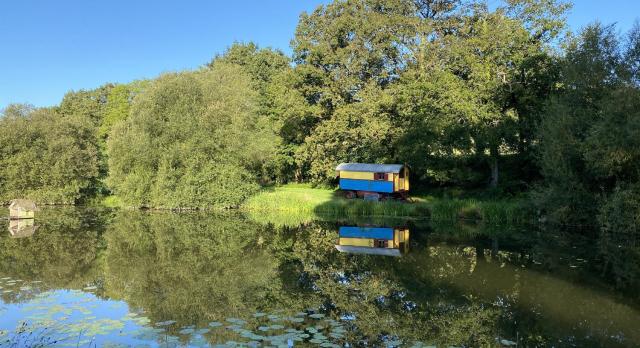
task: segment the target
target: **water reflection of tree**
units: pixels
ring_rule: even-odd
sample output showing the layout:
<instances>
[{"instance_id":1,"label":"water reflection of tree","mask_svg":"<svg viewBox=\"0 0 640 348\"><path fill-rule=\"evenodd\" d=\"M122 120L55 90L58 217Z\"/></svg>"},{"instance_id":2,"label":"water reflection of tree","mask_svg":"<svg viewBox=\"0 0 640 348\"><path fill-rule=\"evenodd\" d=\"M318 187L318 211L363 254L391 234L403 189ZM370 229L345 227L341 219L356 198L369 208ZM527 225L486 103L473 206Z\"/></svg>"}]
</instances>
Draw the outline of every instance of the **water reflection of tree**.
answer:
<instances>
[{"instance_id":1,"label":"water reflection of tree","mask_svg":"<svg viewBox=\"0 0 640 348\"><path fill-rule=\"evenodd\" d=\"M640 342L640 336L635 328L640 317L640 312L632 305L612 295L607 286L609 277L598 277L593 272L595 264L600 264L593 239L563 230L541 230L533 226L513 227L478 226L475 239L466 241L475 245L476 261L471 272L445 272L442 279L453 288L465 289L476 296L479 301L499 303L501 308L501 332L512 337L520 332L521 342L530 345L554 345L569 339L584 346L618 346L634 345ZM441 234L430 239L430 244L434 247L434 241L441 242L447 239L446 235ZM623 247L618 242L617 251L630 252L630 243ZM439 249L453 248L444 244ZM630 270L630 274L637 274L638 270ZM622 342L616 342L617 338L623 338ZM461 245L459 240L453 245Z\"/></svg>"},{"instance_id":2,"label":"water reflection of tree","mask_svg":"<svg viewBox=\"0 0 640 348\"><path fill-rule=\"evenodd\" d=\"M313 224L289 233L296 236L291 250L300 265L299 269L325 303L337 313L353 313L357 319L355 323L362 335L374 341L383 337L396 335L409 341L418 340L444 345L467 345L474 346L495 345L496 337L519 338L520 342L529 345L548 345L571 340L587 346L612 345L612 337L626 337L621 346L640 342L634 326L640 318L640 313L631 306L621 303L607 292L602 280L595 278L588 263L594 261L593 240L561 232L543 232L527 226L509 228L492 226L480 226L448 229L440 226L427 230L412 229L412 237L428 236L426 240L413 244L411 253L398 259L372 256L340 254L332 248L336 238L334 227Z\"/></svg>"},{"instance_id":3,"label":"water reflection of tree","mask_svg":"<svg viewBox=\"0 0 640 348\"><path fill-rule=\"evenodd\" d=\"M574 269L569 267L577 260L597 257L605 260L605 276L617 277L627 286L637 286L639 270L632 268L621 268L622 260L638 260L638 253L630 241L603 236L596 248L582 248L569 236L554 234L539 235L537 231L517 231L487 226L432 226L411 222L411 252L399 258L339 253L334 247L338 236L335 224L327 222L307 224L297 227L259 225L238 215L150 213L135 211L120 211L112 220L109 212L73 210L57 210L55 216L42 215L40 228L31 238L11 239L6 235L0 238L0 273L27 280L42 280L50 288L81 288L88 283L99 283L98 295L125 300L133 309L142 309L152 322L177 320L168 332L175 333L185 325L206 326L208 322L234 317L250 319L255 312L298 311L318 306L330 316L353 315L356 319L347 335L351 343L365 340L374 346L397 337L405 342L422 341L429 344L478 346L495 345L497 336L513 339L520 333L520 343L531 345L551 345L568 332L592 334L594 345L611 343L599 338L620 332L627 333L628 339L639 340L632 332L639 313L628 306L617 302L607 293L589 286L594 280L588 267ZM215 330L206 337L212 342L239 339L231 330ZM575 323L582 323L583 328L574 329ZM23 298L7 298L6 301L19 301Z\"/></svg>"},{"instance_id":4,"label":"water reflection of tree","mask_svg":"<svg viewBox=\"0 0 640 348\"><path fill-rule=\"evenodd\" d=\"M108 246L105 256L105 295L127 301L130 306L143 309L152 321L177 320L177 327L194 324L200 326L210 321L234 317L248 318L257 311L271 313L277 310L298 311L313 307L321 307L336 317L347 314L355 315L357 331L351 333L351 339L364 340L376 343L396 336L408 341L419 340L444 343L491 344L494 339L493 323L496 317L494 309L484 308L465 300L454 302L429 284L430 280L416 273L414 259L359 256L338 253L334 247L338 235L330 224L310 224L296 228L281 228L263 227L247 221L240 216L121 212L104 235ZM217 341L234 337L231 333L223 332L209 339ZM454 255L449 264L459 267ZM436 305L428 306L430 300Z\"/></svg>"},{"instance_id":5,"label":"water reflection of tree","mask_svg":"<svg viewBox=\"0 0 640 348\"><path fill-rule=\"evenodd\" d=\"M337 252L334 247L337 236L334 228L329 225L313 224L299 229L289 229L291 253L302 279L306 281L307 285L334 315L354 315L357 329L352 338L368 341L374 345L381 345L381 341L399 338L407 342L421 341L443 344L488 345L495 343L495 324L497 311L489 307L483 307L462 297L453 299L448 292L435 286L431 276L434 262L429 259L434 256L443 262L436 267L446 267L448 271L461 272L469 269L455 249L451 255L430 255L429 250L416 245L417 249L407 256L400 258L345 254ZM423 261L418 266L417 261Z\"/></svg>"},{"instance_id":6,"label":"water reflection of tree","mask_svg":"<svg viewBox=\"0 0 640 348\"><path fill-rule=\"evenodd\" d=\"M30 292L15 292L3 294L3 301L17 300L16 296L23 296L29 293L33 294L46 289L69 288L81 288L86 284L99 278L101 271L96 263L103 246L100 242L100 236L110 212L97 210L69 209L44 209L35 221L39 227L36 233L29 237L16 239L10 238L5 228L0 238L0 274L16 279L42 282L33 285Z\"/></svg>"},{"instance_id":7,"label":"water reflection of tree","mask_svg":"<svg viewBox=\"0 0 640 348\"><path fill-rule=\"evenodd\" d=\"M193 325L205 326L210 321L248 315L265 306L270 307L269 294L280 289L280 285L277 281L277 260L261 246L260 229L238 216L225 216L189 214L122 212L115 220L105 235L108 246L105 258L105 284L108 296L125 300L131 307L144 309L147 316L153 321L174 320L178 322L176 326Z\"/></svg>"},{"instance_id":8,"label":"water reflection of tree","mask_svg":"<svg viewBox=\"0 0 640 348\"><path fill-rule=\"evenodd\" d=\"M640 302L640 294L637 289L640 289L640 241L638 236L633 234L608 232L604 231L601 235L598 242L598 246L597 255L603 260L599 264L599 268L602 274L613 280L615 287L621 289L634 297L635 301Z\"/></svg>"}]
</instances>

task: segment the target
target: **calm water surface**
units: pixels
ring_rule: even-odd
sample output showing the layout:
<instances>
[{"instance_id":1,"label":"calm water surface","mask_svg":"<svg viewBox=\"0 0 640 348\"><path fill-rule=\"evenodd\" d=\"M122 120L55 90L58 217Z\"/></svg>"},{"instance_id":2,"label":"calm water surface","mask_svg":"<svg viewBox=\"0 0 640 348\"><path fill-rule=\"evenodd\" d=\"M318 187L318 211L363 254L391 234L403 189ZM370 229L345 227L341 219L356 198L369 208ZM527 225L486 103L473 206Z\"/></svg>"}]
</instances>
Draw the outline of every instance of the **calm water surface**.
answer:
<instances>
[{"instance_id":1,"label":"calm water surface","mask_svg":"<svg viewBox=\"0 0 640 348\"><path fill-rule=\"evenodd\" d=\"M317 221L296 225L233 214L186 214L56 208L43 210L33 224L0 222L0 346L144 347L205 346L314 346L329 347L520 346L586 346L627 347L640 346L640 245L629 236L601 235L576 231L545 231L532 227L507 227L437 224L426 221Z\"/></svg>"}]
</instances>

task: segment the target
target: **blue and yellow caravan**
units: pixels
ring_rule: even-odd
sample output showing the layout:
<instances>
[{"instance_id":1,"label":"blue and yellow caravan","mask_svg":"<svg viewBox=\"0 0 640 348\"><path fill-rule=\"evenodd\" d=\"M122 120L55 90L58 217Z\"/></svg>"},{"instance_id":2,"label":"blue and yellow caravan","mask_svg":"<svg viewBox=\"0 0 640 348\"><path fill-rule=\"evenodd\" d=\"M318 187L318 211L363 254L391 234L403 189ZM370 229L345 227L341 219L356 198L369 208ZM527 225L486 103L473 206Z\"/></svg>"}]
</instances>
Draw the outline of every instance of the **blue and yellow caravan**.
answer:
<instances>
[{"instance_id":1,"label":"blue and yellow caravan","mask_svg":"<svg viewBox=\"0 0 640 348\"><path fill-rule=\"evenodd\" d=\"M398 256L408 251L409 234L409 230L405 228L371 227L341 226L339 229L339 237L336 249L342 252L361 254L368 254L392 256Z\"/></svg>"},{"instance_id":2,"label":"blue and yellow caravan","mask_svg":"<svg viewBox=\"0 0 640 348\"><path fill-rule=\"evenodd\" d=\"M407 165L397 164L376 164L354 163L341 163L336 168L336 173L339 178L339 185L340 189L346 191L347 198L352 198L356 196L365 197L372 192L380 197L395 196L405 198L409 190L409 171Z\"/></svg>"}]
</instances>

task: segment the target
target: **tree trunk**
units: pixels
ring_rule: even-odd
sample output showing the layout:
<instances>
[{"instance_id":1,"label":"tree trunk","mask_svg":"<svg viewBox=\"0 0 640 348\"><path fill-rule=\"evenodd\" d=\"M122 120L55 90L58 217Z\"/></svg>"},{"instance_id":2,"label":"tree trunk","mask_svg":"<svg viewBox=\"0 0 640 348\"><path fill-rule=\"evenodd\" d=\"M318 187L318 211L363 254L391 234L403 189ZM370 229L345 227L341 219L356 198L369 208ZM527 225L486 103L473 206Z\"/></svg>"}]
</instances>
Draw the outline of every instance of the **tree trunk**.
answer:
<instances>
[{"instance_id":1,"label":"tree trunk","mask_svg":"<svg viewBox=\"0 0 640 348\"><path fill-rule=\"evenodd\" d=\"M495 188L498 186L499 176L499 166L498 164L499 156L497 148L492 148L490 152L491 152L490 167L491 165L491 175L490 188Z\"/></svg>"},{"instance_id":2,"label":"tree trunk","mask_svg":"<svg viewBox=\"0 0 640 348\"><path fill-rule=\"evenodd\" d=\"M492 237L492 247L491 252L492 262L495 262L497 258L499 251L499 245L498 240L495 236L493 239Z\"/></svg>"}]
</instances>

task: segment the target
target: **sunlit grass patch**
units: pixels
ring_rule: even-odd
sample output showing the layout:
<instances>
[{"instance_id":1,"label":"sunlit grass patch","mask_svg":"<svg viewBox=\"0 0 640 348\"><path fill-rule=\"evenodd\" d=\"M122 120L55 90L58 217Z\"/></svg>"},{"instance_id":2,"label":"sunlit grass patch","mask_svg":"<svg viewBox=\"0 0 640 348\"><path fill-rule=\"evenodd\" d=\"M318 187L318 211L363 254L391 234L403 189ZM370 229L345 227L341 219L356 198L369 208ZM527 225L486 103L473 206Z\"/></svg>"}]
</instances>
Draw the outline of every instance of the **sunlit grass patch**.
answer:
<instances>
[{"instance_id":1,"label":"sunlit grass patch","mask_svg":"<svg viewBox=\"0 0 640 348\"><path fill-rule=\"evenodd\" d=\"M119 208L124 207L124 203L122 201L118 196L113 195L104 197L101 203L104 206L110 208Z\"/></svg>"},{"instance_id":2,"label":"sunlit grass patch","mask_svg":"<svg viewBox=\"0 0 640 348\"><path fill-rule=\"evenodd\" d=\"M314 188L307 185L287 185L266 190L251 198L244 204L243 209L249 212L254 219L260 220L284 222L291 222L295 221L306 222L332 216L337 218L370 216L391 217L429 218L435 221L448 221L467 220L482 221L488 223L523 223L529 220L530 214L526 209L522 209L520 201L482 201L474 199L457 199L429 197L412 198L410 202L392 201L371 202L360 199L347 199L342 197L340 191Z\"/></svg>"}]
</instances>

